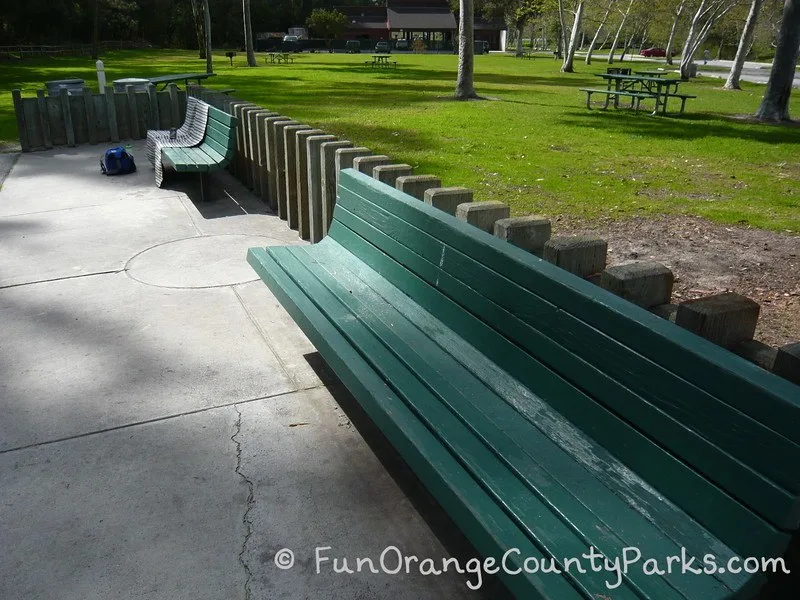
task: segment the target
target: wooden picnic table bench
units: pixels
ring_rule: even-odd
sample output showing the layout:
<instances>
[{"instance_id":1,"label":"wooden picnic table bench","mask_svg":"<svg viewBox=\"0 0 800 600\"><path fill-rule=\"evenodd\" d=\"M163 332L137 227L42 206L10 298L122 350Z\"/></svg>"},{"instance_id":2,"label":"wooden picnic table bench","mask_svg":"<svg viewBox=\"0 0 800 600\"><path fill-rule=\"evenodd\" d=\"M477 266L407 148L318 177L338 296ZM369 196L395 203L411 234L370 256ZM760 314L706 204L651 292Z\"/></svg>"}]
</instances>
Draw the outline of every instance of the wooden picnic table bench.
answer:
<instances>
[{"instance_id":1,"label":"wooden picnic table bench","mask_svg":"<svg viewBox=\"0 0 800 600\"><path fill-rule=\"evenodd\" d=\"M643 70L641 71L635 71L636 76L637 75L651 77L661 77L671 74L667 71L661 70Z\"/></svg>"},{"instance_id":2,"label":"wooden picnic table bench","mask_svg":"<svg viewBox=\"0 0 800 600\"><path fill-rule=\"evenodd\" d=\"M164 166L171 168L177 172L193 172L198 173L200 183L201 201L205 201L205 193L206 181L209 172L225 168L233 157L236 146L236 118L211 106L207 106L207 118L204 137L198 145L187 147L169 147L161 148L161 160Z\"/></svg>"},{"instance_id":3,"label":"wooden picnic table bench","mask_svg":"<svg viewBox=\"0 0 800 600\"><path fill-rule=\"evenodd\" d=\"M718 570L687 574L665 561L682 553L701 564L709 553L720 566L737 557L780 556L798 529L800 511L800 388L697 336L539 258L350 168L340 173L337 199L328 236L313 246L250 248L247 259L371 418L478 551L517 572L497 574L517 599L711 600L752 597L765 576ZM578 559L591 547L613 561L634 546L645 558L658 560L664 574L644 574L640 564L621 576L619 588L606 587L617 576L567 565L566 558ZM528 560L553 561L561 574L536 574Z\"/></svg>"},{"instance_id":4,"label":"wooden picnic table bench","mask_svg":"<svg viewBox=\"0 0 800 600\"><path fill-rule=\"evenodd\" d=\"M270 52L265 58L266 62L268 58L270 63L285 63L294 62L294 57L291 53L287 52Z\"/></svg>"},{"instance_id":5,"label":"wooden picnic table bench","mask_svg":"<svg viewBox=\"0 0 800 600\"><path fill-rule=\"evenodd\" d=\"M188 85L190 81L196 81L198 86L202 80L215 76L217 75L213 73L185 73L183 74L179 74L159 76L148 78L151 83L156 86L163 84L161 90L165 89L170 83L175 83L183 81L184 85Z\"/></svg>"},{"instance_id":6,"label":"wooden picnic table bench","mask_svg":"<svg viewBox=\"0 0 800 600\"><path fill-rule=\"evenodd\" d=\"M396 68L398 63L390 60L391 55L387 54L372 54L372 60L365 61L365 66L380 67L387 67L392 66Z\"/></svg>"},{"instance_id":7,"label":"wooden picnic table bench","mask_svg":"<svg viewBox=\"0 0 800 600\"><path fill-rule=\"evenodd\" d=\"M603 108L607 109L612 98L616 99L620 97L627 97L631 99L631 108L638 112L642 100L653 98L653 95L648 93L625 90L616 90L597 88L580 88L580 90L587 93L587 109L591 109L591 97L594 93L607 96Z\"/></svg>"},{"instance_id":8,"label":"wooden picnic table bench","mask_svg":"<svg viewBox=\"0 0 800 600\"><path fill-rule=\"evenodd\" d=\"M618 73L596 74L608 82L606 92L607 96L605 107L608 108L609 98L614 98L614 106L618 108L618 101L619 97L627 96L635 99L637 111L641 100L651 98L656 102L652 115L656 115L660 112L665 115L669 98L677 98L682 99L680 113L684 112L686 100L697 96L678 93L678 86L682 83L681 79L622 74ZM580 88L587 93L587 108L592 94L603 90L588 88Z\"/></svg>"}]
</instances>

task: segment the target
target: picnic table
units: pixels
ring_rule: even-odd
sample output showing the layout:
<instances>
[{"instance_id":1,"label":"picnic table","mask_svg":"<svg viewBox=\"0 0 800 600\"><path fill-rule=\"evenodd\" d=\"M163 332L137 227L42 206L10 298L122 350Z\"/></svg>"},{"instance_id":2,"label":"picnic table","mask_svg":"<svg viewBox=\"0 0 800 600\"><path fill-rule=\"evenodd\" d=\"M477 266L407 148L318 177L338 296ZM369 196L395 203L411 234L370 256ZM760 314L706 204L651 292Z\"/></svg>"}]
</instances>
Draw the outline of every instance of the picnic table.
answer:
<instances>
[{"instance_id":1,"label":"picnic table","mask_svg":"<svg viewBox=\"0 0 800 600\"><path fill-rule=\"evenodd\" d=\"M195 80L199 86L202 79L203 80L215 76L215 73L186 73L182 74L166 75L148 78L151 83L156 86L163 83L162 90L166 88L171 83L175 83L183 81L184 85L188 85L190 81Z\"/></svg>"},{"instance_id":2,"label":"picnic table","mask_svg":"<svg viewBox=\"0 0 800 600\"><path fill-rule=\"evenodd\" d=\"M397 67L397 61L390 61L391 55L387 54L372 54L372 61L365 61L365 65L370 65L373 67L387 67L392 66Z\"/></svg>"},{"instance_id":3,"label":"picnic table","mask_svg":"<svg viewBox=\"0 0 800 600\"><path fill-rule=\"evenodd\" d=\"M660 70L645 70L641 71L635 71L635 75L650 77L662 77L668 74L668 71Z\"/></svg>"},{"instance_id":4,"label":"picnic table","mask_svg":"<svg viewBox=\"0 0 800 600\"><path fill-rule=\"evenodd\" d=\"M607 81L607 86L606 90L588 89L581 89L588 93L587 106L592 93L605 93L607 98L606 103L607 107L610 98L614 97L614 106L618 108L619 96L629 96L637 109L641 100L653 98L655 102L654 115L660 113L666 114L668 98L680 98L682 102L680 112L684 111L686 100L695 96L678 93L678 87L682 81L681 79L635 75L629 75L609 73L596 75Z\"/></svg>"},{"instance_id":5,"label":"picnic table","mask_svg":"<svg viewBox=\"0 0 800 600\"><path fill-rule=\"evenodd\" d=\"M284 63L293 62L294 58L291 53L287 52L271 52L268 54L269 62L272 63ZM267 57L265 57L266 62Z\"/></svg>"}]
</instances>

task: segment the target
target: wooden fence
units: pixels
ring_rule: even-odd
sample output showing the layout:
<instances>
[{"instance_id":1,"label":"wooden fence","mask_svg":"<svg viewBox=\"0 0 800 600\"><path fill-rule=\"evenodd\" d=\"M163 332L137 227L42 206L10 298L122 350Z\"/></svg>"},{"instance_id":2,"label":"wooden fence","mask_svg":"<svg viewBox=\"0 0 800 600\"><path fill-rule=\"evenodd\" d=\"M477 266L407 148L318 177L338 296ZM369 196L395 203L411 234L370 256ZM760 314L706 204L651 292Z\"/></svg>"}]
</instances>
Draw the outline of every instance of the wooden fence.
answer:
<instances>
[{"instance_id":1,"label":"wooden fence","mask_svg":"<svg viewBox=\"0 0 800 600\"><path fill-rule=\"evenodd\" d=\"M114 92L111 86L105 87L105 94L94 93L86 86L83 94L70 95L63 88L58 96L47 96L44 90L38 90L36 97L23 98L19 89L12 92L21 148L23 152L48 149L57 146L74 146L87 143L116 142L125 139L144 139L148 129L167 129L179 127L183 120L186 108L186 92L178 90L176 84L171 84L166 91L157 92L151 83L146 92L137 92L129 85L126 92Z\"/></svg>"}]
</instances>

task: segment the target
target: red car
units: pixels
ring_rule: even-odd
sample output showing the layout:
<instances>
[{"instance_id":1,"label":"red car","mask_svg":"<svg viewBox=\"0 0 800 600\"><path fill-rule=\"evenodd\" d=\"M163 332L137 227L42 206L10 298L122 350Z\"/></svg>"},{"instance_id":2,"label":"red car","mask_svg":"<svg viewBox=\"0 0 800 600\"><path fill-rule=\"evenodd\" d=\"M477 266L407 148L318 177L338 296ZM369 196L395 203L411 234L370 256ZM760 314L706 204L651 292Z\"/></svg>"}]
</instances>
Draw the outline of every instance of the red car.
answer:
<instances>
[{"instance_id":1,"label":"red car","mask_svg":"<svg viewBox=\"0 0 800 600\"><path fill-rule=\"evenodd\" d=\"M651 47L653 48L644 49L641 53L642 56L647 57L666 57L666 52L664 48ZM672 52L673 57L674 56L675 52Z\"/></svg>"}]
</instances>

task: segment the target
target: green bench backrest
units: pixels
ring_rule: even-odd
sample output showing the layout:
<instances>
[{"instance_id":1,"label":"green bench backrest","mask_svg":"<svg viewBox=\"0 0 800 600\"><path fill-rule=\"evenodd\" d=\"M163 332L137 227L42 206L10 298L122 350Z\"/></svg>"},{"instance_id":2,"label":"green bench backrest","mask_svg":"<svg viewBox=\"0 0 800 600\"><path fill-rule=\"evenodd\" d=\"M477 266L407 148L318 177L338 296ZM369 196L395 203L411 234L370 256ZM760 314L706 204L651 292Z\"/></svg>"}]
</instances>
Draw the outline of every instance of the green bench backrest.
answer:
<instances>
[{"instance_id":1,"label":"green bench backrest","mask_svg":"<svg viewBox=\"0 0 800 600\"><path fill-rule=\"evenodd\" d=\"M573 275L354 170L342 171L330 236L376 270L526 386L551 403L553 407L741 555L775 554L783 549L800 519L800 388Z\"/></svg>"},{"instance_id":2,"label":"green bench backrest","mask_svg":"<svg viewBox=\"0 0 800 600\"><path fill-rule=\"evenodd\" d=\"M222 158L221 162L226 163L232 159L236 148L236 126L237 122L236 118L216 108L208 106L208 117L205 137L199 147L213 156L218 155Z\"/></svg>"}]
</instances>

